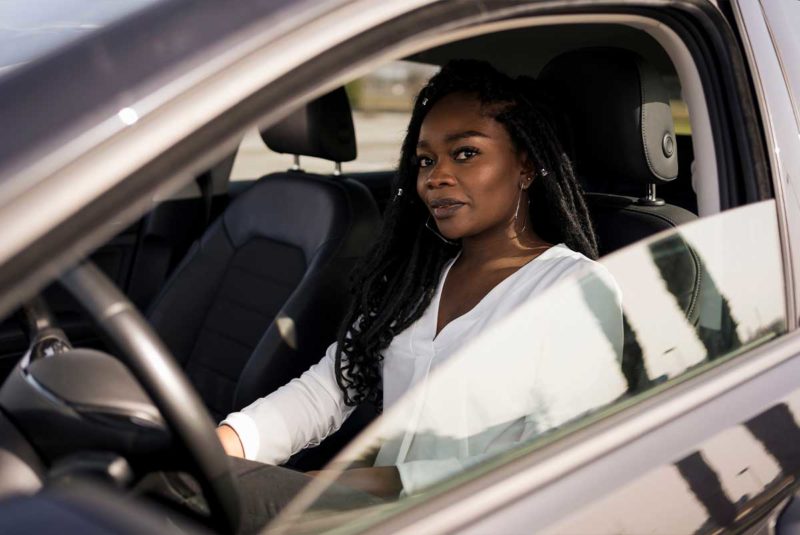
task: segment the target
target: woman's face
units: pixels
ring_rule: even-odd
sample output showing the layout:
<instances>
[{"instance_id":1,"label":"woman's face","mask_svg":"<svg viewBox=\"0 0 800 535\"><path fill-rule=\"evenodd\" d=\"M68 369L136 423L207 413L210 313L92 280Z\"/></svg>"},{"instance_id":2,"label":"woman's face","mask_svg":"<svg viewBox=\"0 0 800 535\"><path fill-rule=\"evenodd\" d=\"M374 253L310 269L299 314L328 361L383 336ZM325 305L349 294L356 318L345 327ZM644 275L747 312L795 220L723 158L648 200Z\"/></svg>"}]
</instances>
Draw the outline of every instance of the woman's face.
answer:
<instances>
[{"instance_id":1,"label":"woman's face","mask_svg":"<svg viewBox=\"0 0 800 535\"><path fill-rule=\"evenodd\" d=\"M416 152L418 164L417 192L429 210L440 232L450 240L494 234L515 235L514 216L520 197L520 186L529 186L530 172L524 157L517 152L505 127L488 115L475 96L465 93L453 93L439 100L428 113L422 124ZM523 192L521 218L527 206L527 192Z\"/></svg>"}]
</instances>

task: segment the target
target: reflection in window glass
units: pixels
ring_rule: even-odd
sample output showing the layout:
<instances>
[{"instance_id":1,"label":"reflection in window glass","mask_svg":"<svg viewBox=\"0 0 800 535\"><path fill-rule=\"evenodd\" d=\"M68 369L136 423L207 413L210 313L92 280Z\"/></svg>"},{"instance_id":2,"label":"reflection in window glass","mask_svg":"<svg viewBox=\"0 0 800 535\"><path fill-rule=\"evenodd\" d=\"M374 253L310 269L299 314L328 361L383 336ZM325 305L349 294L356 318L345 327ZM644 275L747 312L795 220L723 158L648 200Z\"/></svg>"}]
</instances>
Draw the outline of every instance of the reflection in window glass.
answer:
<instances>
[{"instance_id":1,"label":"reflection in window glass","mask_svg":"<svg viewBox=\"0 0 800 535\"><path fill-rule=\"evenodd\" d=\"M431 365L429 374L383 416L334 464L328 478L318 478L282 518L298 520L293 532L312 531L344 522L368 523L448 488L453 482L473 478L495 465L536 449L541 444L609 413L623 400L635 400L657 385L664 387L719 360L738 355L783 333L786 327L782 268L774 201L765 201L698 221L631 246L603 259L600 266L573 273L535 298L526 301L459 350L448 361ZM403 490L395 500L365 500L362 493L353 491L351 500L338 500L335 508L325 497L335 474L353 464L396 465L403 479ZM332 483L340 497L346 485ZM302 504L315 503L304 511Z\"/></svg>"},{"instance_id":2,"label":"reflection in window glass","mask_svg":"<svg viewBox=\"0 0 800 535\"><path fill-rule=\"evenodd\" d=\"M604 263L615 276L623 291L627 328L625 360L627 376L635 392L670 379L698 365L736 352L742 348L761 342L784 330L785 308L777 230L770 202L752 206L684 227L680 231L655 241L646 247L636 247L607 259ZM752 218L733 216L742 212L752 212ZM773 231L764 233L766 224Z\"/></svg>"}]
</instances>

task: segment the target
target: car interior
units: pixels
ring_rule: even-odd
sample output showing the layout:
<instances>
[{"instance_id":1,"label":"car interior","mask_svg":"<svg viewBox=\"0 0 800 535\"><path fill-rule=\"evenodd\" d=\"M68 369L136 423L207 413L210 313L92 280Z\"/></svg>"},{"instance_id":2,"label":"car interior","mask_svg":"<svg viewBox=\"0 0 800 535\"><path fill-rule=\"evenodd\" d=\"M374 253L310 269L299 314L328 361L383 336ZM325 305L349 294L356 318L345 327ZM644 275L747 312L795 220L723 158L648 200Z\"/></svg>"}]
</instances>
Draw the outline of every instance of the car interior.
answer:
<instances>
[{"instance_id":1,"label":"car interior","mask_svg":"<svg viewBox=\"0 0 800 535\"><path fill-rule=\"evenodd\" d=\"M235 154L230 154L173 197L155 202L151 211L94 253L92 259L143 312L199 393L215 421L280 387L318 361L339 330L339 319L348 306L349 272L378 236L383 209L392 201L394 172L391 166L379 171L349 171L349 162L358 162L358 130L345 87L339 87L293 111L281 121L259 131L266 149L295 158L291 169L263 169L261 176L230 181ZM452 58L486 59L508 74L533 76L549 85L565 115L563 133L587 196L603 255L714 212L715 202L698 194L700 182L711 177L692 175L696 149L710 144L709 139L693 139L691 124L679 114L683 106L681 76L665 48L647 32L624 24L556 24L499 31L445 43L405 57L405 61L437 67ZM72 346L113 350L84 310L56 283L42 294ZM363 405L341 430L291 459L287 465L298 470L319 470L377 415L376 408ZM696 324L703 281L702 267L691 247L678 240L680 275L676 294L686 317ZM22 312L0 324L0 374L6 378L29 348L31 328ZM635 362L628 361L625 375L632 393L644 387ZM302 170L307 157L330 161L328 175ZM42 432L42 428L18 421L23 434ZM623 114L630 109L644 110L636 123ZM34 479L43 479L47 468L38 465Z\"/></svg>"}]
</instances>

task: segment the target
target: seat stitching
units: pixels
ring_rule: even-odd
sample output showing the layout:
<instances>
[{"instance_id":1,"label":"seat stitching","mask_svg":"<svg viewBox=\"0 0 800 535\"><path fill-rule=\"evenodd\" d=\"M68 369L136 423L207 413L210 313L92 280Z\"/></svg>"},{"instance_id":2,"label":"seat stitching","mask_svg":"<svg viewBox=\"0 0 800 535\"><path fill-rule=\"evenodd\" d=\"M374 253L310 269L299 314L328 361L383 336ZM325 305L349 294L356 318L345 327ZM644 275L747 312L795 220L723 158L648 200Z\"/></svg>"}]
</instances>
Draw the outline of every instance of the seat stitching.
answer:
<instances>
[{"instance_id":1,"label":"seat stitching","mask_svg":"<svg viewBox=\"0 0 800 535\"><path fill-rule=\"evenodd\" d=\"M700 259L693 247L687 244L691 256L696 268L697 272L696 282L693 286L692 299L691 299L688 313L687 315L690 320L698 301L703 279L702 266Z\"/></svg>"},{"instance_id":2,"label":"seat stitching","mask_svg":"<svg viewBox=\"0 0 800 535\"><path fill-rule=\"evenodd\" d=\"M641 99L640 107L641 109L641 123L640 127L646 161L649 169L655 176L663 180L667 180L667 177L662 176L654 167L650 158L649 154L647 137L645 125L646 123L646 119L645 104L647 100L647 92L645 83L644 81L642 65L637 61L637 68L639 75L639 80Z\"/></svg>"},{"instance_id":3,"label":"seat stitching","mask_svg":"<svg viewBox=\"0 0 800 535\"><path fill-rule=\"evenodd\" d=\"M672 228L678 227L681 223L677 223L673 220L666 216L647 211L642 210L638 210L634 207L627 207L622 210L629 210L632 212L639 214L653 217L669 223L674 227Z\"/></svg>"},{"instance_id":4,"label":"seat stitching","mask_svg":"<svg viewBox=\"0 0 800 535\"><path fill-rule=\"evenodd\" d=\"M641 66L637 60L637 69L639 76L640 93L641 99L640 103L641 115L640 113L641 121L640 126L644 152L648 167L650 171L657 175L653 168L649 155L645 124L646 124L646 91Z\"/></svg>"}]
</instances>

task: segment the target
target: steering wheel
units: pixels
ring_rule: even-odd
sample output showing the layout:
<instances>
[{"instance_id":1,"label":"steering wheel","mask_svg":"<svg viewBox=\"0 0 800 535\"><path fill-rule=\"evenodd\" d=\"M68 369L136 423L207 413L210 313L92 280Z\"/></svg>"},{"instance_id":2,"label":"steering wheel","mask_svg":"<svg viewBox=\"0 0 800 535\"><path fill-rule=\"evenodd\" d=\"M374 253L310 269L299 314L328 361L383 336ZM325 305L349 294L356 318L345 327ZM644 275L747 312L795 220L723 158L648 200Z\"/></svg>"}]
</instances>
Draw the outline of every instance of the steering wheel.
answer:
<instances>
[{"instance_id":1,"label":"steering wheel","mask_svg":"<svg viewBox=\"0 0 800 535\"><path fill-rule=\"evenodd\" d=\"M237 533L240 521L240 504L237 483L231 472L229 461L216 435L215 426L201 399L167 348L135 307L95 265L84 261L61 276L60 281L86 309L104 332L115 342L122 352L119 358L126 365L159 410L180 447L188 453L191 465L208 503L212 522L218 530L228 533ZM36 328L52 333L60 331L45 310L30 308L26 312ZM58 343L59 336L39 337L40 342L47 339L45 352L57 353L70 346L65 337Z\"/></svg>"}]
</instances>

